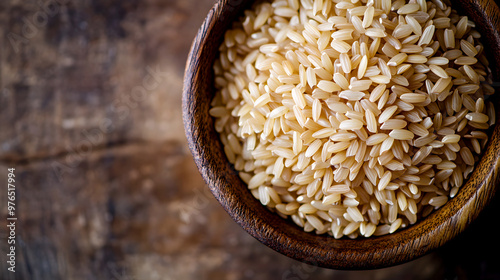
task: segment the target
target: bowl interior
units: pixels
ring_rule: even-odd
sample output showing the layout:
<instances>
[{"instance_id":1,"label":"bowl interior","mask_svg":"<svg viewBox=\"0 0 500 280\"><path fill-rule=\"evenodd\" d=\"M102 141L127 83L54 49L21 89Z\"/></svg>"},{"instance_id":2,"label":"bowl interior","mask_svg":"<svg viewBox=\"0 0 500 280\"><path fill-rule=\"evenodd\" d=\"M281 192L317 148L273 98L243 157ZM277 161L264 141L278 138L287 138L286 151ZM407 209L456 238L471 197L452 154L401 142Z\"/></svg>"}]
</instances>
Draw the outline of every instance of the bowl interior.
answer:
<instances>
[{"instance_id":1,"label":"bowl interior","mask_svg":"<svg viewBox=\"0 0 500 280\"><path fill-rule=\"evenodd\" d=\"M498 179L499 155L496 151L500 148L499 134L500 130L499 124L494 128L490 142L474 172L455 198L451 199L447 204L416 224L390 235L353 240L347 239L337 240L328 236L321 236L305 232L290 221L283 219L267 209L254 198L228 161L208 111L215 90L213 80L214 76L212 68L225 32L243 11L252 4L247 1L218 1L209 13L194 41L187 62L184 81L183 102L183 118L189 146L200 172L214 196L235 221L260 242L285 255L310 264L337 269L369 269L389 266L405 262L417 258L442 245L463 231L478 215L494 195ZM483 36L483 42L490 56L492 70L500 69L500 11L494 1L461 1L453 1L453 7L473 20ZM494 71L494 79L498 81L498 72Z\"/></svg>"}]
</instances>

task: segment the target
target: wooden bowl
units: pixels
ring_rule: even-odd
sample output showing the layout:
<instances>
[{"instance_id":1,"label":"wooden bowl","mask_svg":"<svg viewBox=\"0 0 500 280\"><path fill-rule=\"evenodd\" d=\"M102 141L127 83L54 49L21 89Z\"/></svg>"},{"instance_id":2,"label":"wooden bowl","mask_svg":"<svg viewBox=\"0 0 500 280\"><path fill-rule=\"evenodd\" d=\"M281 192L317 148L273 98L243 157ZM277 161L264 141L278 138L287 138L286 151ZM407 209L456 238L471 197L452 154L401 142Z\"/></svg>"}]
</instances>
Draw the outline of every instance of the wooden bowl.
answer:
<instances>
[{"instance_id":1,"label":"wooden bowl","mask_svg":"<svg viewBox=\"0 0 500 280\"><path fill-rule=\"evenodd\" d=\"M251 235L267 246L289 257L318 266L337 269L369 269L385 267L406 262L421 256L441 246L462 232L480 213L494 195L499 178L500 154L500 128L498 123L494 129L488 146L471 177L461 189L456 197L424 219L407 228L386 236L354 239L335 239L327 235L319 236L313 233L307 233L290 221L281 218L264 207L249 191L225 156L219 137L214 128L214 121L208 114L210 103L215 93L213 67L224 33L244 10L250 6L250 1L234 0L235 1L222 0L217 2L208 14L195 39L188 57L185 73L183 95L183 119L190 150L201 173L212 193L233 219ZM500 10L493 0L478 0L474 1L458 0L453 7L473 20L483 36L483 42L491 55L492 69L500 69ZM494 72L496 81L499 73Z\"/></svg>"}]
</instances>

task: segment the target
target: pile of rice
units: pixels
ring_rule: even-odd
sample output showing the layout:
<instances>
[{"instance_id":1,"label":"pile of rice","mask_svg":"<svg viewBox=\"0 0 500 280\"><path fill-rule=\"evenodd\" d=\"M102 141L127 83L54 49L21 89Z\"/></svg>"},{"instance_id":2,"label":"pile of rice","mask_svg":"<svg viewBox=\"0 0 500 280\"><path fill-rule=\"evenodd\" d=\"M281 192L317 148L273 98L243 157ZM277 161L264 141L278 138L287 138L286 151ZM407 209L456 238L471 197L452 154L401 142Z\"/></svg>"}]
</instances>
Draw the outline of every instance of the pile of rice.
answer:
<instances>
[{"instance_id":1,"label":"pile of rice","mask_svg":"<svg viewBox=\"0 0 500 280\"><path fill-rule=\"evenodd\" d=\"M217 92L210 109L227 157L256 199L284 218L289 217L307 232L326 233L338 238L389 234L415 223L454 197L471 173L488 139L485 130L495 123L494 105L484 99L495 92L490 85L488 64L474 23L451 8L449 1L401 0L276 0L258 3L226 32L219 57L214 66Z\"/></svg>"}]
</instances>

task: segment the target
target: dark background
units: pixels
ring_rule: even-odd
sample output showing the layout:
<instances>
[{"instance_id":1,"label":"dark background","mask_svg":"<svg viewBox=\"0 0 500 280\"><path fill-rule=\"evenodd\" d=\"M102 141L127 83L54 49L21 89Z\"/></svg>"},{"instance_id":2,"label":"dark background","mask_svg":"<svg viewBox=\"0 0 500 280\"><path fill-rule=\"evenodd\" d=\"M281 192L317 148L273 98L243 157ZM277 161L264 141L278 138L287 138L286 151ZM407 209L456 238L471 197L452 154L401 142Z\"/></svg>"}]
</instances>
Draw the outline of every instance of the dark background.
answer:
<instances>
[{"instance_id":1,"label":"dark background","mask_svg":"<svg viewBox=\"0 0 500 280\"><path fill-rule=\"evenodd\" d=\"M309 266L280 255L255 240L230 219L205 186L187 148L181 117L181 96L184 65L191 42L214 1L132 0L43 0L37 1L7 0L0 3L0 159L0 279L75 279L149 280L158 279L399 279L500 279L498 227L498 200L460 237L442 248L414 261L395 267L369 271L338 271ZM16 204L16 273L7 272L7 189L7 168L15 168Z\"/></svg>"}]
</instances>

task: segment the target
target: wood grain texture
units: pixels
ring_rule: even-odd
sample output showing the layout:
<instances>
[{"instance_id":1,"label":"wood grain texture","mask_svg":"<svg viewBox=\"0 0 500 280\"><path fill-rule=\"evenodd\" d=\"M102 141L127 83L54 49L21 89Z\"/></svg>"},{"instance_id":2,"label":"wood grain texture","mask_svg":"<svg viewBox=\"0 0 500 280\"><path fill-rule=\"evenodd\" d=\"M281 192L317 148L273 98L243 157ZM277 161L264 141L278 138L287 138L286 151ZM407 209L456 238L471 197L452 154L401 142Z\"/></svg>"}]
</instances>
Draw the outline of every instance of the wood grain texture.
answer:
<instances>
[{"instance_id":1,"label":"wood grain texture","mask_svg":"<svg viewBox=\"0 0 500 280\"><path fill-rule=\"evenodd\" d=\"M344 271L321 268L296 261L272 250L255 239L232 220L213 196L202 179L187 147L181 115L182 78L189 48L198 28L213 4L213 0L13 0L0 2L0 174L0 184L7 182L7 168L15 167L18 190L18 253L17 273L7 271L6 191L0 190L0 280L231 280L254 279L262 280L291 279L410 279L414 280L473 279L499 279L500 243L487 222L497 218L500 208L491 208L488 216L481 215L464 234L442 249L400 266L368 271ZM67 3L32 37L15 52L7 36L10 32L22 35L23 18L31 19L41 9L40 4ZM166 74L165 80L144 99L133 99L132 90L148 76L147 66ZM58 176L52 167L56 162L64 172ZM92 149L80 149L87 147L88 141L92 142ZM108 129L109 120L114 126Z\"/></svg>"},{"instance_id":2,"label":"wood grain texture","mask_svg":"<svg viewBox=\"0 0 500 280\"><path fill-rule=\"evenodd\" d=\"M180 40L179 34L194 35L211 3L199 4L201 9L192 11L193 2L149 0L145 2L136 0L122 1L113 0L99 1L48 0L34 1L3 1L0 5L1 34L0 97L0 117L5 123L0 134L0 160L19 162L61 155L78 149L79 144L93 134L100 133L103 137L93 143L96 149L129 141L160 141L169 140L184 141L182 123L178 121L181 114L182 71L191 40ZM48 21L35 24L34 19L36 15L46 16ZM49 5L53 12L45 12L44 5ZM145 94L138 89L144 85L148 88ZM165 95L166 83L169 89Z\"/></svg>"},{"instance_id":3,"label":"wood grain texture","mask_svg":"<svg viewBox=\"0 0 500 280\"><path fill-rule=\"evenodd\" d=\"M186 66L183 97L183 118L190 149L201 173L215 197L236 222L259 241L280 253L298 260L319 266L338 269L370 269L390 266L410 261L442 246L467 228L494 196L499 182L500 154L500 128L498 124L492 133L492 138L482 158L472 176L462 188L457 196L440 209L411 227L386 236L354 240L343 239L337 240L327 236L322 236L306 233L289 221L282 219L269 211L256 200L247 189L225 157L223 150L208 113L209 105L214 92L212 66L224 32L237 14L241 13L248 3L239 1L219 1L211 10L194 40ZM485 43L494 69L500 69L500 11L495 2L486 0L470 1L461 0L454 2L462 13L466 14L475 22L478 29L484 36ZM494 72L496 81L499 77L498 72Z\"/></svg>"}]
</instances>

